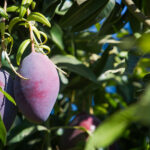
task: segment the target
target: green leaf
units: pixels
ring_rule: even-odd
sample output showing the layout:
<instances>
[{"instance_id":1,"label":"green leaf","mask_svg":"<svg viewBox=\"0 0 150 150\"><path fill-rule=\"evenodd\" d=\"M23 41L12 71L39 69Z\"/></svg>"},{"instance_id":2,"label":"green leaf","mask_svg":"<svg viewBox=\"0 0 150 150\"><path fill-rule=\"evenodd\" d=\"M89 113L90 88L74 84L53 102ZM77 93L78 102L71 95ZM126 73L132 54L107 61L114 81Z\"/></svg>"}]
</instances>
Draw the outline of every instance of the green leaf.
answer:
<instances>
[{"instance_id":1,"label":"green leaf","mask_svg":"<svg viewBox=\"0 0 150 150\"><path fill-rule=\"evenodd\" d=\"M7 12L19 12L20 9L19 6L13 5L9 7L7 7Z\"/></svg>"},{"instance_id":2,"label":"green leaf","mask_svg":"<svg viewBox=\"0 0 150 150\"><path fill-rule=\"evenodd\" d=\"M23 134L21 133L26 133L24 131L32 126L32 122L31 124L30 122L26 120L22 120L20 124L18 124L12 128L8 134L7 139L7 143L8 145L12 143L16 143L22 140L23 138Z\"/></svg>"},{"instance_id":3,"label":"green leaf","mask_svg":"<svg viewBox=\"0 0 150 150\"><path fill-rule=\"evenodd\" d=\"M14 99L11 95L6 92L0 87L0 92L4 94L6 98L16 106L16 103Z\"/></svg>"},{"instance_id":4,"label":"green leaf","mask_svg":"<svg viewBox=\"0 0 150 150\"><path fill-rule=\"evenodd\" d=\"M34 10L36 5L36 2L34 1L32 1L31 6L32 10Z\"/></svg>"},{"instance_id":5,"label":"green leaf","mask_svg":"<svg viewBox=\"0 0 150 150\"><path fill-rule=\"evenodd\" d=\"M47 50L46 54L49 54L51 50L49 46L45 45L41 45L40 48Z\"/></svg>"},{"instance_id":6,"label":"green leaf","mask_svg":"<svg viewBox=\"0 0 150 150\"><path fill-rule=\"evenodd\" d=\"M80 24L80 22L85 21L94 14L100 9L104 7L107 4L108 0L89 0L84 3L80 5L79 5L76 3L73 4L69 10L64 16L61 20L60 23L63 27L74 26L78 24Z\"/></svg>"},{"instance_id":7,"label":"green leaf","mask_svg":"<svg viewBox=\"0 0 150 150\"><path fill-rule=\"evenodd\" d=\"M149 53L150 51L150 33L146 33L142 35L137 41L138 46L143 53Z\"/></svg>"},{"instance_id":8,"label":"green leaf","mask_svg":"<svg viewBox=\"0 0 150 150\"><path fill-rule=\"evenodd\" d=\"M0 139L3 145L7 144L6 143L6 132L7 134L6 129L3 122L1 118L1 115L0 117Z\"/></svg>"},{"instance_id":9,"label":"green leaf","mask_svg":"<svg viewBox=\"0 0 150 150\"><path fill-rule=\"evenodd\" d=\"M20 65L20 63L22 55L29 44L30 43L30 39L26 39L28 40L24 40L19 47L17 53L16 60L18 65Z\"/></svg>"},{"instance_id":10,"label":"green leaf","mask_svg":"<svg viewBox=\"0 0 150 150\"><path fill-rule=\"evenodd\" d=\"M41 23L49 27L51 26L51 25L47 18L42 14L38 12L32 12L27 18L28 21L36 21Z\"/></svg>"},{"instance_id":11,"label":"green leaf","mask_svg":"<svg viewBox=\"0 0 150 150\"><path fill-rule=\"evenodd\" d=\"M113 10L115 6L115 2L116 4L115 0L109 0L105 7L103 9L97 17L97 20L102 20L100 19L106 18L110 15Z\"/></svg>"},{"instance_id":12,"label":"green leaf","mask_svg":"<svg viewBox=\"0 0 150 150\"><path fill-rule=\"evenodd\" d=\"M64 50L63 37L63 32L58 24L54 24L51 30L50 31L51 36L54 43L62 50Z\"/></svg>"},{"instance_id":13,"label":"green leaf","mask_svg":"<svg viewBox=\"0 0 150 150\"><path fill-rule=\"evenodd\" d=\"M23 140L25 140L23 139L33 133L34 130L35 132L35 126L34 126L30 124L30 127L26 122L25 126L24 124L20 124L18 127L17 125L18 129L16 128L15 127L12 133L13 135L13 137L9 140L8 144L10 144L20 142ZM14 132L16 133L14 134L13 132ZM17 130L20 129L19 131Z\"/></svg>"},{"instance_id":14,"label":"green leaf","mask_svg":"<svg viewBox=\"0 0 150 150\"><path fill-rule=\"evenodd\" d=\"M73 72L86 78L94 82L96 82L96 77L94 73L80 61L75 58L75 57L69 55L65 56L57 55L51 58L51 60L61 68L64 69L65 69L69 71Z\"/></svg>"},{"instance_id":15,"label":"green leaf","mask_svg":"<svg viewBox=\"0 0 150 150\"><path fill-rule=\"evenodd\" d=\"M41 45L46 43L48 39L47 38L47 34L45 32L39 31L40 33L40 35L42 35L44 39L44 42L43 40L41 44L40 42Z\"/></svg>"},{"instance_id":16,"label":"green leaf","mask_svg":"<svg viewBox=\"0 0 150 150\"><path fill-rule=\"evenodd\" d=\"M8 15L2 7L0 7L0 15L5 18L8 19Z\"/></svg>"},{"instance_id":17,"label":"green leaf","mask_svg":"<svg viewBox=\"0 0 150 150\"><path fill-rule=\"evenodd\" d=\"M29 7L33 0L22 0L20 11L19 16L21 18L23 18L26 13L28 7Z\"/></svg>"},{"instance_id":18,"label":"green leaf","mask_svg":"<svg viewBox=\"0 0 150 150\"><path fill-rule=\"evenodd\" d=\"M79 5L80 5L88 0L76 0L78 4Z\"/></svg>"},{"instance_id":19,"label":"green leaf","mask_svg":"<svg viewBox=\"0 0 150 150\"><path fill-rule=\"evenodd\" d=\"M12 29L16 23L17 23L21 21L26 21L26 19L17 17L14 18L10 21L8 29L9 33L11 33Z\"/></svg>"},{"instance_id":20,"label":"green leaf","mask_svg":"<svg viewBox=\"0 0 150 150\"><path fill-rule=\"evenodd\" d=\"M123 23L123 19L124 20L126 15L124 14L125 15L121 15L121 9L120 5L116 3L115 7L114 8L110 14L106 19L104 23L102 25L100 29L99 34L100 35L113 34L111 33L118 32L116 31L117 29L115 27L118 25L118 26L119 29L118 30L122 27L125 23L125 20ZM119 25L118 24L118 23L122 23L120 24ZM116 30L114 31L115 28Z\"/></svg>"},{"instance_id":21,"label":"green leaf","mask_svg":"<svg viewBox=\"0 0 150 150\"><path fill-rule=\"evenodd\" d=\"M130 124L131 122L136 120L135 116L136 108L137 108L135 104L134 106L128 108L122 111L115 114L110 117L99 126L94 133L88 140L85 150L95 150L97 148L102 148L107 146L113 143L116 139L122 135L125 130Z\"/></svg>"},{"instance_id":22,"label":"green leaf","mask_svg":"<svg viewBox=\"0 0 150 150\"><path fill-rule=\"evenodd\" d=\"M146 125L148 125L149 127L150 123L150 116L149 118L150 114L150 100L149 102L150 94L150 86L149 84L145 91L142 95L140 99L140 101L137 108L136 115L138 117L138 121L143 124Z\"/></svg>"},{"instance_id":23,"label":"green leaf","mask_svg":"<svg viewBox=\"0 0 150 150\"><path fill-rule=\"evenodd\" d=\"M104 5L101 7L94 13L86 19L78 23L77 25L73 26L73 29L71 30L76 31L80 31L86 29L96 23L100 21L101 19L106 18L107 18L114 8L115 6L115 0L109 0L106 5Z\"/></svg>"},{"instance_id":24,"label":"green leaf","mask_svg":"<svg viewBox=\"0 0 150 150\"><path fill-rule=\"evenodd\" d=\"M128 126L133 122L140 122L141 124L148 125L149 127L150 121L150 116L149 118L150 112L150 103L149 99L150 95L150 86L148 86L148 87L141 97L140 99L141 100L136 103L121 111L116 113L110 117L99 126L94 133L88 140L85 150L95 150L95 148L102 148L108 146L113 143L116 139L120 137Z\"/></svg>"}]
</instances>

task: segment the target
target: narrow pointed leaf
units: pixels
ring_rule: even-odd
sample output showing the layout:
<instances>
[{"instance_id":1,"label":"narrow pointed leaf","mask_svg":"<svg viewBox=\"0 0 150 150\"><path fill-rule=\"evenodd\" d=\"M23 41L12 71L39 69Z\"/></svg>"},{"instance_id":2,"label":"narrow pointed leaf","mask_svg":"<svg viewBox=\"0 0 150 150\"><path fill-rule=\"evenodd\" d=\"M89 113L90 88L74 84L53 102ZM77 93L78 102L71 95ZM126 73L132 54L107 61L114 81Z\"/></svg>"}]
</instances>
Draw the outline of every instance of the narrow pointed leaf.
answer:
<instances>
[{"instance_id":1,"label":"narrow pointed leaf","mask_svg":"<svg viewBox=\"0 0 150 150\"><path fill-rule=\"evenodd\" d=\"M0 92L4 94L7 99L15 105L16 105L16 103L13 97L9 94L3 90L2 89L0 86Z\"/></svg>"},{"instance_id":2,"label":"narrow pointed leaf","mask_svg":"<svg viewBox=\"0 0 150 150\"><path fill-rule=\"evenodd\" d=\"M107 4L108 0L89 0L85 2L80 5L78 5L75 1L73 4L66 14L64 15L60 21L61 26L66 27L70 26L74 26L78 24L80 24L80 22L84 21L95 14L99 9L103 7Z\"/></svg>"},{"instance_id":3,"label":"narrow pointed leaf","mask_svg":"<svg viewBox=\"0 0 150 150\"><path fill-rule=\"evenodd\" d=\"M23 53L29 44L30 43L30 39L26 39L28 40L23 41L19 47L18 51L17 52L16 60L18 65L20 65L21 58Z\"/></svg>"},{"instance_id":4,"label":"narrow pointed leaf","mask_svg":"<svg viewBox=\"0 0 150 150\"><path fill-rule=\"evenodd\" d=\"M52 29L50 31L51 36L54 43L62 50L64 50L63 37L63 32L61 28L60 29L60 25L59 27L56 23L55 25L53 25Z\"/></svg>"},{"instance_id":5,"label":"narrow pointed leaf","mask_svg":"<svg viewBox=\"0 0 150 150\"><path fill-rule=\"evenodd\" d=\"M45 45L41 45L40 48L47 50L46 54L49 54L51 50L49 46Z\"/></svg>"},{"instance_id":6,"label":"narrow pointed leaf","mask_svg":"<svg viewBox=\"0 0 150 150\"><path fill-rule=\"evenodd\" d=\"M0 7L0 16L4 17L4 18L8 19L8 15L2 7Z\"/></svg>"},{"instance_id":7,"label":"narrow pointed leaf","mask_svg":"<svg viewBox=\"0 0 150 150\"><path fill-rule=\"evenodd\" d=\"M28 21L36 21L41 23L49 27L51 26L50 22L48 20L45 16L40 13L36 12L32 12L27 18Z\"/></svg>"},{"instance_id":8,"label":"narrow pointed leaf","mask_svg":"<svg viewBox=\"0 0 150 150\"><path fill-rule=\"evenodd\" d=\"M3 122L1 118L1 115L0 118L0 140L4 146L6 143L6 129Z\"/></svg>"},{"instance_id":9,"label":"narrow pointed leaf","mask_svg":"<svg viewBox=\"0 0 150 150\"><path fill-rule=\"evenodd\" d=\"M25 19L23 18L16 17L12 19L9 24L9 28L8 29L9 33L11 33L12 29L14 26L16 24L21 21L25 21Z\"/></svg>"},{"instance_id":10,"label":"narrow pointed leaf","mask_svg":"<svg viewBox=\"0 0 150 150\"><path fill-rule=\"evenodd\" d=\"M24 16L26 13L27 9L30 5L32 2L32 0L22 0L20 11L19 16L20 18L24 17Z\"/></svg>"},{"instance_id":11,"label":"narrow pointed leaf","mask_svg":"<svg viewBox=\"0 0 150 150\"><path fill-rule=\"evenodd\" d=\"M19 8L20 10L19 6L18 6L12 5L14 6L7 7L7 12L19 12Z\"/></svg>"}]
</instances>

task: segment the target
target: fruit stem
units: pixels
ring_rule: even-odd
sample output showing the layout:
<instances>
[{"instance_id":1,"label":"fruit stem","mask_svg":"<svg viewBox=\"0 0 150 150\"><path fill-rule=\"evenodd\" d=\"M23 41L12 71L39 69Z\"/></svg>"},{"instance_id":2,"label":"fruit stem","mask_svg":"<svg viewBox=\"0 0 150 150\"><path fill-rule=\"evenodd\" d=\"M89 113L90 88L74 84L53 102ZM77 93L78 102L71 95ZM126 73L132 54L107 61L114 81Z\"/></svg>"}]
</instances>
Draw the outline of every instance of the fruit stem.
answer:
<instances>
[{"instance_id":1,"label":"fruit stem","mask_svg":"<svg viewBox=\"0 0 150 150\"><path fill-rule=\"evenodd\" d=\"M31 43L31 51L34 52L35 52L34 43L33 33L32 26L31 22L30 21L28 22L30 35ZM27 17L30 13L30 11L28 7L27 12Z\"/></svg>"},{"instance_id":2,"label":"fruit stem","mask_svg":"<svg viewBox=\"0 0 150 150\"><path fill-rule=\"evenodd\" d=\"M91 136L93 134L84 127L80 126L58 126L56 127L52 127L48 129L47 130L50 134L52 130L65 129L77 129L83 131L89 135L87 136Z\"/></svg>"}]
</instances>

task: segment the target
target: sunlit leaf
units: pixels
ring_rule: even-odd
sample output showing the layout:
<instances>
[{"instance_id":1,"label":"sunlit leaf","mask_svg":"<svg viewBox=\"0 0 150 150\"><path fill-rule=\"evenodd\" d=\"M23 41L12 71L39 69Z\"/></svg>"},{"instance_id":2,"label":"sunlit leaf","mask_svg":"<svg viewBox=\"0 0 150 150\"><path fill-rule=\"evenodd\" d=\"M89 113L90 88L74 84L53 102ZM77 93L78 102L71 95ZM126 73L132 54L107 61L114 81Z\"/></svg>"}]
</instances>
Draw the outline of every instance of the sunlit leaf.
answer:
<instances>
[{"instance_id":1,"label":"sunlit leaf","mask_svg":"<svg viewBox=\"0 0 150 150\"><path fill-rule=\"evenodd\" d=\"M88 0L76 0L78 4L79 5L80 5L86 1Z\"/></svg>"},{"instance_id":2,"label":"sunlit leaf","mask_svg":"<svg viewBox=\"0 0 150 150\"><path fill-rule=\"evenodd\" d=\"M137 42L138 42L138 45L142 52L147 53L149 53L150 51L150 33L145 33L147 34L144 34L139 38Z\"/></svg>"},{"instance_id":3,"label":"sunlit leaf","mask_svg":"<svg viewBox=\"0 0 150 150\"><path fill-rule=\"evenodd\" d=\"M48 20L45 16L38 12L34 12L30 13L30 14L27 18L28 21L36 21L41 23L49 27L51 26L50 22Z\"/></svg>"},{"instance_id":4,"label":"sunlit leaf","mask_svg":"<svg viewBox=\"0 0 150 150\"><path fill-rule=\"evenodd\" d=\"M49 46L45 45L42 45L38 47L46 50L47 50L46 54L49 54L51 50Z\"/></svg>"},{"instance_id":5,"label":"sunlit leaf","mask_svg":"<svg viewBox=\"0 0 150 150\"><path fill-rule=\"evenodd\" d=\"M8 29L9 33L11 33L12 29L18 22L23 21L27 21L23 18L16 17L14 18L10 21Z\"/></svg>"},{"instance_id":6,"label":"sunlit leaf","mask_svg":"<svg viewBox=\"0 0 150 150\"><path fill-rule=\"evenodd\" d=\"M19 12L19 8L20 10L19 6L13 5L9 7L7 7L7 12Z\"/></svg>"},{"instance_id":7,"label":"sunlit leaf","mask_svg":"<svg viewBox=\"0 0 150 150\"><path fill-rule=\"evenodd\" d=\"M2 7L0 7L0 16L4 17L4 18L8 19L8 15Z\"/></svg>"},{"instance_id":8,"label":"sunlit leaf","mask_svg":"<svg viewBox=\"0 0 150 150\"><path fill-rule=\"evenodd\" d=\"M51 30L50 31L50 32L52 39L57 46L62 50L64 50L63 37L63 32L59 26L60 25L54 24Z\"/></svg>"},{"instance_id":9,"label":"sunlit leaf","mask_svg":"<svg viewBox=\"0 0 150 150\"><path fill-rule=\"evenodd\" d=\"M27 9L32 2L32 0L22 0L20 11L19 16L21 18L23 18L26 13Z\"/></svg>"},{"instance_id":10,"label":"sunlit leaf","mask_svg":"<svg viewBox=\"0 0 150 150\"><path fill-rule=\"evenodd\" d=\"M34 1L32 1L31 6L32 10L34 10L36 6L36 2Z\"/></svg>"},{"instance_id":11,"label":"sunlit leaf","mask_svg":"<svg viewBox=\"0 0 150 150\"><path fill-rule=\"evenodd\" d=\"M16 103L14 99L10 94L6 92L0 87L0 92L4 94L7 99L15 105L16 105Z\"/></svg>"},{"instance_id":12,"label":"sunlit leaf","mask_svg":"<svg viewBox=\"0 0 150 150\"><path fill-rule=\"evenodd\" d=\"M6 143L6 129L3 122L1 118L1 115L0 118L0 139L3 145L7 144Z\"/></svg>"},{"instance_id":13,"label":"sunlit leaf","mask_svg":"<svg viewBox=\"0 0 150 150\"><path fill-rule=\"evenodd\" d=\"M30 43L30 39L26 39L28 40L24 40L19 47L17 53L16 60L18 65L20 65L20 63L22 55L29 44Z\"/></svg>"},{"instance_id":14,"label":"sunlit leaf","mask_svg":"<svg viewBox=\"0 0 150 150\"><path fill-rule=\"evenodd\" d=\"M35 129L35 127L30 125L29 127L25 128L24 128L22 124L22 127L20 131L17 133L19 134L14 134L14 135L11 139L10 141L9 139L9 144L16 143L21 141L26 137L30 135ZM18 131L17 129L15 130ZM19 126L18 128L19 130Z\"/></svg>"}]
</instances>

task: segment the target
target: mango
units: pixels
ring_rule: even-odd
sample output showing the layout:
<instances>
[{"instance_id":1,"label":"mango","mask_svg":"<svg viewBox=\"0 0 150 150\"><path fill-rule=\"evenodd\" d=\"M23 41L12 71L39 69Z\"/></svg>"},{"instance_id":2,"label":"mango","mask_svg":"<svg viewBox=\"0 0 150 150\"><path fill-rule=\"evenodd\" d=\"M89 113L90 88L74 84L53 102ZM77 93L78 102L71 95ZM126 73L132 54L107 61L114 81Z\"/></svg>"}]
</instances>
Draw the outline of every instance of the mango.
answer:
<instances>
[{"instance_id":1,"label":"mango","mask_svg":"<svg viewBox=\"0 0 150 150\"><path fill-rule=\"evenodd\" d=\"M16 76L14 84L14 91L15 99L19 109L26 118L30 121L34 123L39 123L43 122L47 120L54 105L56 101L59 90L59 77L56 69L54 64L53 63L47 56L40 53L35 52L31 52L29 55L24 58L18 70L19 73L26 78L28 78L29 79L25 80L17 76Z\"/></svg>"},{"instance_id":2,"label":"mango","mask_svg":"<svg viewBox=\"0 0 150 150\"><path fill-rule=\"evenodd\" d=\"M0 92L0 114L5 126L7 131L9 130L15 119L16 115L16 109L15 105L11 102ZM8 72L1 69L0 70L0 86L2 89L4 91L8 93L13 97L13 80L10 76Z\"/></svg>"},{"instance_id":3,"label":"mango","mask_svg":"<svg viewBox=\"0 0 150 150\"><path fill-rule=\"evenodd\" d=\"M82 150L84 147L84 145L88 138L88 134L82 130L76 129L66 129L60 140L60 150L69 150L74 149L78 150L79 149L80 150L79 146L78 148L76 146L80 145ZM79 113L69 124L69 126L79 126L83 127L90 132L94 132L96 128L100 123L100 120L96 117L93 115L86 113Z\"/></svg>"}]
</instances>

